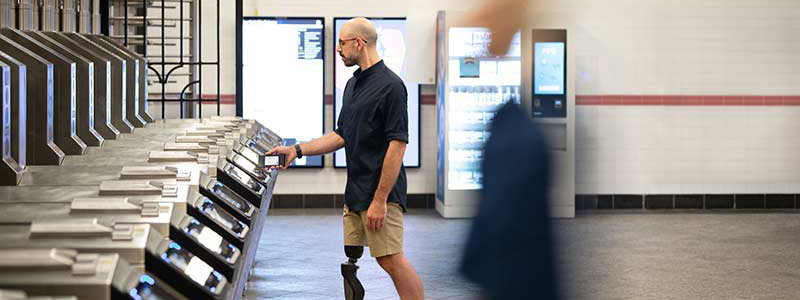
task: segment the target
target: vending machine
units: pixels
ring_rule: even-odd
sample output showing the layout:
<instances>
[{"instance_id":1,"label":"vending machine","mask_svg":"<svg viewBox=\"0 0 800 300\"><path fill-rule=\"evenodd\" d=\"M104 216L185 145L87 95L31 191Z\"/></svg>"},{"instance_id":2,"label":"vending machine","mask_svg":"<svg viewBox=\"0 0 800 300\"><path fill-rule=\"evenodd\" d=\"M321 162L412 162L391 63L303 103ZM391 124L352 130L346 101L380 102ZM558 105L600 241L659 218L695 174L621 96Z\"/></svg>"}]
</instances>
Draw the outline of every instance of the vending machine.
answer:
<instances>
[{"instance_id":1,"label":"vending machine","mask_svg":"<svg viewBox=\"0 0 800 300\"><path fill-rule=\"evenodd\" d=\"M508 101L521 102L521 34L517 34L513 40L509 53L501 57L493 56L488 53L488 48L491 37L489 30L463 22L462 15L450 12L439 12L437 19L437 108L438 130L437 179L436 209L445 218L457 218L470 217L474 215L480 193L482 177L481 166L483 146L489 135L488 130L496 110Z\"/></svg>"}]
</instances>

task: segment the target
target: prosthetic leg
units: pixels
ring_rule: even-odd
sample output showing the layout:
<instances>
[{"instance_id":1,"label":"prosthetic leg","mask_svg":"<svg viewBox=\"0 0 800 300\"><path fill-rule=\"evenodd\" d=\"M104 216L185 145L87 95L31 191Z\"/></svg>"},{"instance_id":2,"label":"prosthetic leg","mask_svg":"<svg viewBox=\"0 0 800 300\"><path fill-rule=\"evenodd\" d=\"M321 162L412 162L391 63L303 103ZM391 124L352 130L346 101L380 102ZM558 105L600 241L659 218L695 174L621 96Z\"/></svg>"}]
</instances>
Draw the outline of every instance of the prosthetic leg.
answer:
<instances>
[{"instance_id":1,"label":"prosthetic leg","mask_svg":"<svg viewBox=\"0 0 800 300\"><path fill-rule=\"evenodd\" d=\"M355 264L363 254L364 248L363 246L345 246L345 251L348 261L341 264L341 272L344 279L345 300L363 300L365 293L364 289L357 277L357 271L359 267Z\"/></svg>"}]
</instances>

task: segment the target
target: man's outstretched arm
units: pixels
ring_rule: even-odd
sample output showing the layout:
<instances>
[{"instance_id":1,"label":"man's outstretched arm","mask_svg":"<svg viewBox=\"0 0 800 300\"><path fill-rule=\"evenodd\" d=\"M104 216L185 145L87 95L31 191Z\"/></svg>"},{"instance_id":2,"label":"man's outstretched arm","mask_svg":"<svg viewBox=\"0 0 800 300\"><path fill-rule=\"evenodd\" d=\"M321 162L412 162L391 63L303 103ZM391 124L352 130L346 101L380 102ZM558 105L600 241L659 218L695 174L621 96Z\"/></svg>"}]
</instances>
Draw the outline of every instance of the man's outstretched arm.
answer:
<instances>
[{"instance_id":1,"label":"man's outstretched arm","mask_svg":"<svg viewBox=\"0 0 800 300\"><path fill-rule=\"evenodd\" d=\"M340 135L335 132L331 132L321 137L313 140L307 143L300 144L301 151L304 156L313 156L327 154L335 151L343 147L344 147L344 140ZM279 146L281 147L276 147L267 152L266 155L271 155L282 154L286 155L286 164L280 168L283 169L287 168L297 157L297 153L294 146Z\"/></svg>"}]
</instances>

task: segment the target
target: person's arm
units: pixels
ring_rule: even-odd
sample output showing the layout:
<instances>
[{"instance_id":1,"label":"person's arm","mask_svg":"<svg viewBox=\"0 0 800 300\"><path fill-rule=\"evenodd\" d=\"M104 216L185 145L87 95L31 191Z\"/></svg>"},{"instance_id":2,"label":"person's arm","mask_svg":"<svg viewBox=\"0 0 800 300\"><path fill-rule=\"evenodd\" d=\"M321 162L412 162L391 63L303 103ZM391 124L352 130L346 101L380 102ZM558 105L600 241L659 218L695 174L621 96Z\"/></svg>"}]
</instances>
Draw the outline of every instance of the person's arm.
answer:
<instances>
[{"instance_id":1,"label":"person's arm","mask_svg":"<svg viewBox=\"0 0 800 300\"><path fill-rule=\"evenodd\" d=\"M389 144L386 155L383 162L383 166L378 186L371 204L368 210L367 215L368 219L367 228L374 231L378 231L383 228L387 207L387 199L397 180L402 165L403 159L407 144L406 142L397 140L392 140Z\"/></svg>"},{"instance_id":2,"label":"person's arm","mask_svg":"<svg viewBox=\"0 0 800 300\"><path fill-rule=\"evenodd\" d=\"M304 156L312 156L325 154L333 152L343 147L344 147L344 139L336 132L332 132L321 137L304 144L300 144L300 148ZM284 154L286 157L286 164L279 169L286 169L297 157L297 153L294 146L279 146L281 147L276 147L267 152L266 155Z\"/></svg>"},{"instance_id":3,"label":"person's arm","mask_svg":"<svg viewBox=\"0 0 800 300\"><path fill-rule=\"evenodd\" d=\"M469 18L474 25L489 28L491 32L491 42L489 48L491 54L497 56L506 56L509 50L511 42L514 36L525 23L528 10L528 1L522 0L488 0L484 1L480 9L474 11Z\"/></svg>"},{"instance_id":4,"label":"person's arm","mask_svg":"<svg viewBox=\"0 0 800 300\"><path fill-rule=\"evenodd\" d=\"M344 139L340 135L335 132L330 132L330 133L306 143L300 145L301 150L304 156L311 156L322 155L326 154L331 153L343 147L344 147Z\"/></svg>"},{"instance_id":5,"label":"person's arm","mask_svg":"<svg viewBox=\"0 0 800 300\"><path fill-rule=\"evenodd\" d=\"M374 231L380 231L383 227L387 210L387 202L389 194L392 190L396 182L402 167L403 159L408 141L408 121L407 98L407 91L405 87L401 82L391 87L390 95L381 110L385 121L384 133L389 143L387 149L383 162L379 182L372 200L367 212L368 223L367 228Z\"/></svg>"}]
</instances>

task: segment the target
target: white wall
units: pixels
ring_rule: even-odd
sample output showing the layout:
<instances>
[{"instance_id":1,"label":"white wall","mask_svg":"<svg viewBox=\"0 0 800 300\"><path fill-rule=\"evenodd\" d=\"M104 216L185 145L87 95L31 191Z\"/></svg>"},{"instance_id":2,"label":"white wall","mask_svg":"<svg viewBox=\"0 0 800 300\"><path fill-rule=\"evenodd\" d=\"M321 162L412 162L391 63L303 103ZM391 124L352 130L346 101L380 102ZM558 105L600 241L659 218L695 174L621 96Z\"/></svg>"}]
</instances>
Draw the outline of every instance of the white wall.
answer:
<instances>
[{"instance_id":1,"label":"white wall","mask_svg":"<svg viewBox=\"0 0 800 300\"><path fill-rule=\"evenodd\" d=\"M534 9L554 9L576 16L577 28L574 32L576 43L577 95L800 95L800 0L671 0L532 0ZM576 116L576 192L584 194L667 193L800 193L800 132L800 107L774 106L578 106ZM245 15L298 16L327 16L326 55L330 56L332 41L332 18L336 16L405 16L409 19L411 47L409 77L422 83L432 83L435 54L435 15L438 10L469 10L478 0L355 1L351 0L245 0ZM345 179L344 171L327 168L323 170L294 170L283 175L277 193L342 193ZM422 107L423 169L409 171L409 193L435 193L435 116L431 105ZM221 1L222 94L235 93L235 20L234 1ZM214 18L213 1L204 1L204 18ZM326 93L332 94L331 61L329 57ZM213 58L215 41L207 40L208 45L207 58ZM213 87L217 80L207 77L204 86ZM214 27L204 29L208 38L213 34ZM326 118L333 119L329 105Z\"/></svg>"},{"instance_id":2,"label":"white wall","mask_svg":"<svg viewBox=\"0 0 800 300\"><path fill-rule=\"evenodd\" d=\"M799 95L800 89L800 1L719 0L679 1L637 0L598 1L582 0L577 13L577 93L596 95ZM700 193L796 193L800 190L800 107L784 106L579 106L577 113L577 192L585 194Z\"/></svg>"}]
</instances>

